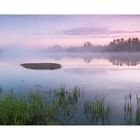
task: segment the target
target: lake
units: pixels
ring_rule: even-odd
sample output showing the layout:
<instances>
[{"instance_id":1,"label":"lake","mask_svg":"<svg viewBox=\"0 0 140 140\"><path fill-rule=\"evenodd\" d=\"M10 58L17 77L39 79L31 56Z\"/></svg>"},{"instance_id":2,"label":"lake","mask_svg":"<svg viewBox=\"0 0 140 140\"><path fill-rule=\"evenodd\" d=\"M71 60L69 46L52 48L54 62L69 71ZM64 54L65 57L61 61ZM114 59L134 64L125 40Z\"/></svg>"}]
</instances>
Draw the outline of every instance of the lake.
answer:
<instances>
[{"instance_id":1,"label":"lake","mask_svg":"<svg viewBox=\"0 0 140 140\"><path fill-rule=\"evenodd\" d=\"M112 114L112 124L123 124L124 116L124 111L123 113L124 105L124 99L125 95L132 94L140 96L140 53L83 53L79 54L75 53L48 53L39 51L41 52L27 53L28 54L10 55L4 52L1 53L0 58L0 87L5 91L12 89L18 94L24 94L24 92L30 90L30 89L44 92L50 89L56 89L62 87L66 87L67 89L71 89L77 86L82 90L81 103L83 99L91 99L97 97L106 97L106 102L110 104L115 111ZM52 63L58 63L62 65L62 68L54 70L37 70L27 69L19 65L25 63L35 63L41 63L45 62ZM87 120L81 115L75 117L76 121L77 119L77 124L87 124ZM81 113L79 109L79 114Z\"/></svg>"}]
</instances>

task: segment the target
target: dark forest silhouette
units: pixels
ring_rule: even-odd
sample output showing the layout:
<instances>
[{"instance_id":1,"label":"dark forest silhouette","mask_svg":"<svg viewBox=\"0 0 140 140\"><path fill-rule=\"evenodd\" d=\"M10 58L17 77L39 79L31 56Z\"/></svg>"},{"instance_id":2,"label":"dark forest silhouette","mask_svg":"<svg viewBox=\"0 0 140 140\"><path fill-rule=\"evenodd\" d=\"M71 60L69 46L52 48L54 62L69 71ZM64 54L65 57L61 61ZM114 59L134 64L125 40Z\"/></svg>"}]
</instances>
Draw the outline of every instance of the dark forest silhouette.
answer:
<instances>
[{"instance_id":1,"label":"dark forest silhouette","mask_svg":"<svg viewBox=\"0 0 140 140\"><path fill-rule=\"evenodd\" d=\"M109 43L110 44L104 46L94 45L89 41L85 42L84 45L83 45L79 47L72 46L65 48L67 47L62 47L58 45L56 45L47 49L48 52L64 52L75 53L79 53L83 52L81 53L92 52L90 53L95 52L136 52L140 51L140 39L138 38L130 38L126 39L122 38L120 39L115 39Z\"/></svg>"},{"instance_id":2,"label":"dark forest silhouette","mask_svg":"<svg viewBox=\"0 0 140 140\"><path fill-rule=\"evenodd\" d=\"M120 39L115 39L111 42L109 44L107 47L107 50L110 51L116 51L114 52L121 51L125 51L129 52L136 51L140 51L140 42L139 38L129 38L125 40L126 39L122 38Z\"/></svg>"}]
</instances>

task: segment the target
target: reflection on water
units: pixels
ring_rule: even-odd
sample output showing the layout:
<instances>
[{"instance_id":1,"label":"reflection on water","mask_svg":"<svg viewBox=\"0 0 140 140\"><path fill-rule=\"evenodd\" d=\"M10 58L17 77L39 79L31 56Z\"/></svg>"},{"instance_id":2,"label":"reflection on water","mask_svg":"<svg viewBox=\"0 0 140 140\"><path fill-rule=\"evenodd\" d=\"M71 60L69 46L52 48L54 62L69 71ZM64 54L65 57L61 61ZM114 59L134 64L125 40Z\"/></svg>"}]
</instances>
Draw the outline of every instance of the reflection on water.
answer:
<instances>
[{"instance_id":1,"label":"reflection on water","mask_svg":"<svg viewBox=\"0 0 140 140\"><path fill-rule=\"evenodd\" d=\"M140 62L140 56L138 55L135 56L135 55L128 54L130 55L126 54L122 54L124 55L118 55L110 56L109 61L114 65L125 66L123 65L131 66L135 66L139 64Z\"/></svg>"},{"instance_id":2,"label":"reflection on water","mask_svg":"<svg viewBox=\"0 0 140 140\"><path fill-rule=\"evenodd\" d=\"M71 58L73 59L80 58L84 61L82 62L89 63L95 59L104 59L110 62L114 65L123 66L125 65L130 66L135 66L139 64L140 62L140 54L138 53L95 53L89 54L91 53L83 54L78 54L74 53L76 54L51 54L47 55L51 58L54 58L56 60L60 60L64 58Z\"/></svg>"},{"instance_id":3,"label":"reflection on water","mask_svg":"<svg viewBox=\"0 0 140 140\"><path fill-rule=\"evenodd\" d=\"M65 54L37 53L32 53L34 54L26 55L14 56L4 55L0 57L0 86L5 90L14 89L17 93L23 94L25 90L33 89L37 90L41 90L43 92L50 89L54 89L63 86L67 87L68 89L77 86L85 92L86 94L85 98L93 99L95 97L106 97L108 102L116 112L113 112L113 122L118 124L123 122L124 116L123 110L124 102L124 96L130 93L140 95L140 77L139 79L140 71L140 53L105 53L73 54L69 53ZM23 63L57 63L62 65L63 68L52 71L46 71L48 70L41 71L39 70L33 71L29 69L25 69L19 65ZM82 116L77 120L84 122Z\"/></svg>"}]
</instances>

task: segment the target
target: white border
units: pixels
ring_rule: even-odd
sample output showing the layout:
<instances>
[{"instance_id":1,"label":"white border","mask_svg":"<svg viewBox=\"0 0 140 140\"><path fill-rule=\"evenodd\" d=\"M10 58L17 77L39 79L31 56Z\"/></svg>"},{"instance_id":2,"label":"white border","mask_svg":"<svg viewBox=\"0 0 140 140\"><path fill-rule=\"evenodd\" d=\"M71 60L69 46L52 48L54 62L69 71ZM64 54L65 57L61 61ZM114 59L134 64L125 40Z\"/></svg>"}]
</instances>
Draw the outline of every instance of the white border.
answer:
<instances>
[{"instance_id":1,"label":"white border","mask_svg":"<svg viewBox=\"0 0 140 140\"><path fill-rule=\"evenodd\" d=\"M0 127L0 135L1 139L8 140L6 139L15 140L48 140L46 139L53 140L95 140L93 139L102 140L120 140L120 139L124 140L128 140L137 139L139 136L139 127L137 126L94 126L16 126L18 127L14 126L10 127L10 126L7 127L3 126L5 127Z\"/></svg>"},{"instance_id":2,"label":"white border","mask_svg":"<svg viewBox=\"0 0 140 140\"><path fill-rule=\"evenodd\" d=\"M138 0L0 0L0 13L3 14L136 14L140 13L140 1Z\"/></svg>"},{"instance_id":3,"label":"white border","mask_svg":"<svg viewBox=\"0 0 140 140\"><path fill-rule=\"evenodd\" d=\"M140 1L138 0L82 0L0 0L0 14L140 14ZM29 126L11 126L13 127L5 126L1 126L0 129L0 138L6 140L8 139L13 140L48 140L46 139L55 140L59 140L57 139L64 140L91 140L95 139L100 140L106 140L104 139L111 140L117 140L121 139L125 140L130 140L135 139L139 137L140 128L137 126L102 126Z\"/></svg>"}]
</instances>

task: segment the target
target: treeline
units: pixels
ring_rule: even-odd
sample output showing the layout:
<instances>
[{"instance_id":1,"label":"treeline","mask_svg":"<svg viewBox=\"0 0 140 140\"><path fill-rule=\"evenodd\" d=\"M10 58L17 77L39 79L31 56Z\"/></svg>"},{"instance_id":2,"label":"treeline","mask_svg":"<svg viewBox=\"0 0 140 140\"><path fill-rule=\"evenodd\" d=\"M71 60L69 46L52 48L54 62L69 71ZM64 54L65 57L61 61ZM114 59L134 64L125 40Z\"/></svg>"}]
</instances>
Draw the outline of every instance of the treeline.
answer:
<instances>
[{"instance_id":1,"label":"treeline","mask_svg":"<svg viewBox=\"0 0 140 140\"><path fill-rule=\"evenodd\" d=\"M63 47L62 47L58 45L52 46L54 47L49 47L47 50L47 52L64 52L75 53L79 53L94 52L100 52L105 50L105 47L103 47L98 45L94 45L90 42L88 41L84 43L84 45L78 47L78 46Z\"/></svg>"},{"instance_id":2,"label":"treeline","mask_svg":"<svg viewBox=\"0 0 140 140\"><path fill-rule=\"evenodd\" d=\"M73 46L67 47L62 47L58 45L51 47L46 50L49 52L69 52L76 53L85 52L83 53L90 52L131 52L140 51L140 39L138 38L129 38L125 40L126 39L122 38L120 39L115 39L109 43L110 44L104 46L94 45L89 41L85 42L84 45L77 47Z\"/></svg>"},{"instance_id":3,"label":"treeline","mask_svg":"<svg viewBox=\"0 0 140 140\"><path fill-rule=\"evenodd\" d=\"M114 52L121 51L125 51L129 52L136 51L140 51L140 42L139 38L129 38L125 40L126 39L123 38L119 39L115 39L111 42L109 44L107 47L107 51L116 51Z\"/></svg>"}]
</instances>

